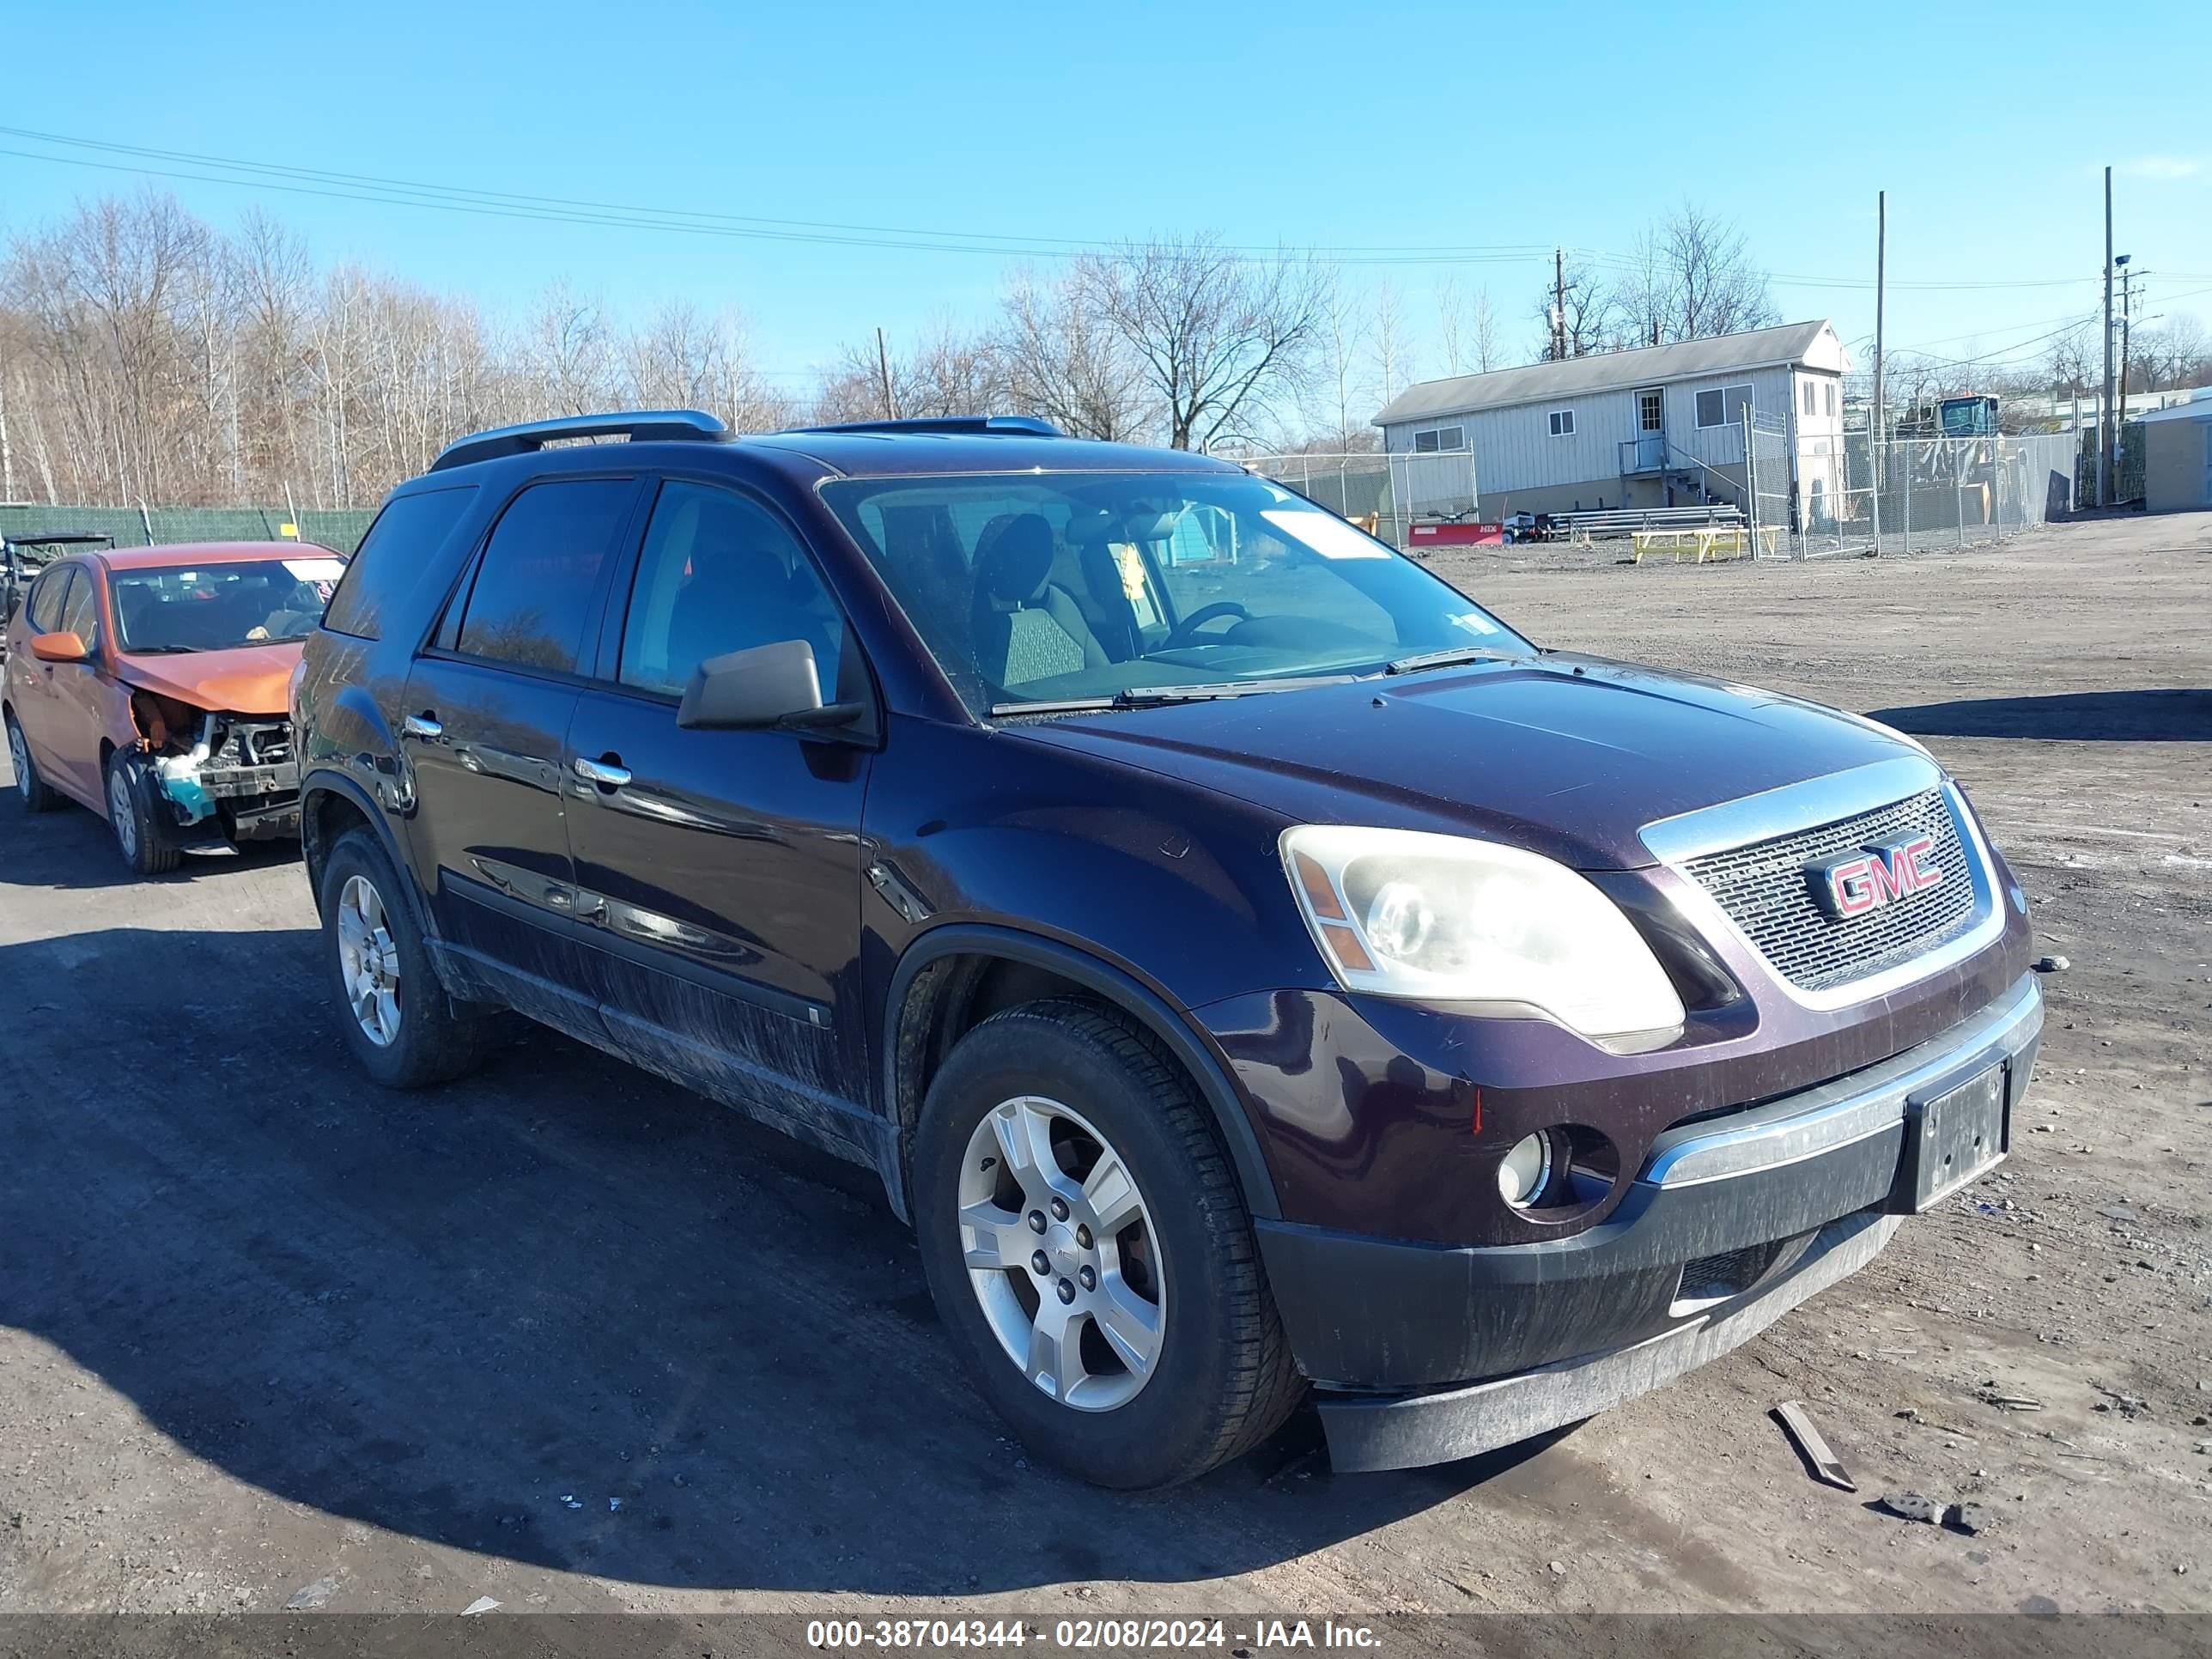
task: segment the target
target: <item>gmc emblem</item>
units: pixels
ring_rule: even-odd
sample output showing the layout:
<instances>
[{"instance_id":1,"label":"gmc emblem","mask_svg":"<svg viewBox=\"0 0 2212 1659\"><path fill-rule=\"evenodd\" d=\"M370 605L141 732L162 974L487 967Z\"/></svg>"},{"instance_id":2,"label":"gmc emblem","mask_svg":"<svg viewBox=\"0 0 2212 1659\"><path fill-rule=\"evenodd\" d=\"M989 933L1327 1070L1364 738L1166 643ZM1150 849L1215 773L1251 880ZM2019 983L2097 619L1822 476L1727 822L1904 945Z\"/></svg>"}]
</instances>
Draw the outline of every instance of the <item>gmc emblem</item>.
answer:
<instances>
[{"instance_id":1,"label":"gmc emblem","mask_svg":"<svg viewBox=\"0 0 2212 1659\"><path fill-rule=\"evenodd\" d=\"M1925 835L1870 846L1852 855L1808 866L1805 872L1815 899L1827 914L1838 919L1850 919L1940 885L1944 872L1932 862L1936 838Z\"/></svg>"}]
</instances>

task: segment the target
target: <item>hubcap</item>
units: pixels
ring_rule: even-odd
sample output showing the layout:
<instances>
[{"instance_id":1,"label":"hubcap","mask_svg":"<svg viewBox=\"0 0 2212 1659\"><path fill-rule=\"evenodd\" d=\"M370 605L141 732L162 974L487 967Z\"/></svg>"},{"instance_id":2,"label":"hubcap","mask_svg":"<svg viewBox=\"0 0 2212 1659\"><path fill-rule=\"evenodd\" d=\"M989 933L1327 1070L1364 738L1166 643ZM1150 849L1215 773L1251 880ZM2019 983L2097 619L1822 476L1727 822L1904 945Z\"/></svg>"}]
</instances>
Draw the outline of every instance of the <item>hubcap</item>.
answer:
<instances>
[{"instance_id":1,"label":"hubcap","mask_svg":"<svg viewBox=\"0 0 2212 1659\"><path fill-rule=\"evenodd\" d=\"M24 739L19 729L11 719L8 723L8 736L12 770L20 793L27 799L31 795L33 786L29 759Z\"/></svg>"},{"instance_id":2,"label":"hubcap","mask_svg":"<svg viewBox=\"0 0 2212 1659\"><path fill-rule=\"evenodd\" d=\"M1042 1097L1023 1097L1004 1102L984 1116L970 1137L961 1178L959 1224L969 1278L988 1323L1006 1353L1040 1391L1075 1409L1107 1412L1127 1403L1149 1381L1162 1352L1165 1294L1160 1251L1144 1200L1122 1159L1097 1130L1072 1109Z\"/></svg>"},{"instance_id":3,"label":"hubcap","mask_svg":"<svg viewBox=\"0 0 2212 1659\"><path fill-rule=\"evenodd\" d=\"M120 765L110 768L107 792L111 823L124 856L127 859L136 859L137 829L127 780Z\"/></svg>"},{"instance_id":4,"label":"hubcap","mask_svg":"<svg viewBox=\"0 0 2212 1659\"><path fill-rule=\"evenodd\" d=\"M337 909L337 942L341 975L353 1014L364 1034L378 1046L387 1046L397 1038L401 1017L398 999L400 972L397 950L381 898L374 885L362 876L349 877L341 891Z\"/></svg>"}]
</instances>

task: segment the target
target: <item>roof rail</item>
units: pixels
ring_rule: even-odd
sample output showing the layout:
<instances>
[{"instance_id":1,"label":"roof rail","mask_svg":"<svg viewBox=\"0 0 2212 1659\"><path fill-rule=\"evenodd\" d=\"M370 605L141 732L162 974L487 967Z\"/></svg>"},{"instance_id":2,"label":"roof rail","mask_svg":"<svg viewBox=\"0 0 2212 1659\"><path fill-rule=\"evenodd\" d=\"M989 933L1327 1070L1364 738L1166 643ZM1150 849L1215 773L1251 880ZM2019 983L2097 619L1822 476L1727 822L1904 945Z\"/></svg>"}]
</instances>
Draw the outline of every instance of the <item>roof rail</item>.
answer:
<instances>
[{"instance_id":1,"label":"roof rail","mask_svg":"<svg viewBox=\"0 0 2212 1659\"><path fill-rule=\"evenodd\" d=\"M517 424L471 434L449 444L430 465L433 471L537 451L550 442L620 435L632 441L728 441L733 435L718 417L695 409L582 415Z\"/></svg>"},{"instance_id":2,"label":"roof rail","mask_svg":"<svg viewBox=\"0 0 2212 1659\"><path fill-rule=\"evenodd\" d=\"M797 428L805 432L844 434L921 434L1034 436L1060 438L1067 434L1049 422L1033 416L990 415L902 418L825 424Z\"/></svg>"}]
</instances>

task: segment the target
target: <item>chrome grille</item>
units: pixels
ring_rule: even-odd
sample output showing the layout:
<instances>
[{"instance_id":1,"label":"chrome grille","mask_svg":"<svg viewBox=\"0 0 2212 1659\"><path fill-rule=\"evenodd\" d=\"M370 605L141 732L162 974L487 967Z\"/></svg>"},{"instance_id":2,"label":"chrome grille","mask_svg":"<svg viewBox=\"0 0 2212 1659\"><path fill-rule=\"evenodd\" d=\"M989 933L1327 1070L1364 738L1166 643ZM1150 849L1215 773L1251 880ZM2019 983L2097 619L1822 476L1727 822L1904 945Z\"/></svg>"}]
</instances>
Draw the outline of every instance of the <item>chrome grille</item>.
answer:
<instances>
[{"instance_id":1,"label":"chrome grille","mask_svg":"<svg viewBox=\"0 0 2212 1659\"><path fill-rule=\"evenodd\" d=\"M1941 791L1932 790L1844 820L1697 858L1681 866L1712 897L1776 970L1800 988L1814 992L1848 984L1933 950L1970 928L1977 917L1972 856ZM1807 867L1850 855L1869 847L1923 833L1935 840L1934 863L1943 873L1940 885L1847 920L1831 916L1816 900Z\"/></svg>"}]
</instances>

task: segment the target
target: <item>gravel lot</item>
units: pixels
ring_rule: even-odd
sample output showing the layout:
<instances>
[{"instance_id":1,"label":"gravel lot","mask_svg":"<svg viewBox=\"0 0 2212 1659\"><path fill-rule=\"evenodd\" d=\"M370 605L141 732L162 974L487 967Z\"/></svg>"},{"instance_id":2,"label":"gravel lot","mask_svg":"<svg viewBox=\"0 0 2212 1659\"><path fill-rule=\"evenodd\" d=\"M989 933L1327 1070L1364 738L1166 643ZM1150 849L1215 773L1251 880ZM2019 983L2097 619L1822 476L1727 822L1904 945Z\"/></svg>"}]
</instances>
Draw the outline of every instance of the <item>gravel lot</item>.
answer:
<instances>
[{"instance_id":1,"label":"gravel lot","mask_svg":"<svg viewBox=\"0 0 2212 1659\"><path fill-rule=\"evenodd\" d=\"M1985 552L1808 565L1620 567L1606 553L1492 549L1439 567L1541 640L1802 691L1918 732L1966 781L2031 894L2044 947L2072 960L2053 978L2043 1065L2008 1165L1901 1235L1880 1261L1707 1370L1538 1447L1418 1474L1333 1478L1310 1420L1192 1489L1132 1498L1080 1489L1029 1464L957 1376L908 1240L862 1177L814 1161L696 1098L541 1031L466 1085L411 1097L367 1087L336 1047L299 866L264 851L135 884L90 815L0 816L0 1611L456 1610L486 1595L516 1610L1194 1612L2212 1609L2212 514L2073 525ZM1766 1411L1802 1399L1863 1486L1856 1498L1809 1481ZM1973 1538L1883 1516L1869 1501L1899 1487L1987 1506L1989 1528Z\"/></svg>"}]
</instances>

